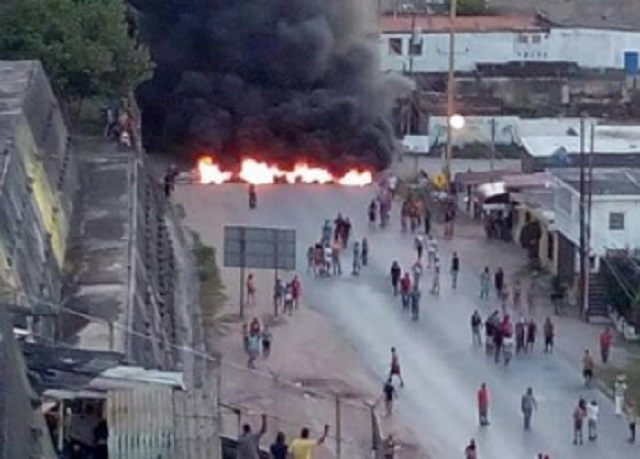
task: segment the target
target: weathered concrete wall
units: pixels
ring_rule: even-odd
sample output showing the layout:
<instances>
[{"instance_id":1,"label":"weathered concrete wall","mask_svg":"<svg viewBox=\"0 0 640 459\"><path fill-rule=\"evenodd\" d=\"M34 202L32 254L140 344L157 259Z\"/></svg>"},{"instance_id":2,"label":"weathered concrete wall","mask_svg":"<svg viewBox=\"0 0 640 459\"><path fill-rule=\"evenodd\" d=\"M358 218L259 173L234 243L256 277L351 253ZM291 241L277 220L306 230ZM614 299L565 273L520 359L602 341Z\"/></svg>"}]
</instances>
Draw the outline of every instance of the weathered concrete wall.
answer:
<instances>
[{"instance_id":1,"label":"weathered concrete wall","mask_svg":"<svg viewBox=\"0 0 640 459\"><path fill-rule=\"evenodd\" d=\"M65 302L70 309L82 315L66 314L62 322L61 338L82 348L110 350L122 353L130 361L150 367L172 368L175 364L175 325L173 289L174 270L172 247L164 220L164 197L145 169L142 159L133 152L119 153L108 149L101 152L83 152L77 157L80 176L80 189L73 221L68 257L68 274L65 280Z\"/></svg>"},{"instance_id":2,"label":"weathered concrete wall","mask_svg":"<svg viewBox=\"0 0 640 459\"><path fill-rule=\"evenodd\" d=\"M4 299L31 308L48 309L60 301L62 280L61 276L73 207L71 198L75 190L75 172L62 115L40 64L33 61L20 62L0 62L0 143L3 149L0 164L0 273L4 286ZM53 325L50 321L36 332L47 335L53 335Z\"/></svg>"},{"instance_id":3,"label":"weathered concrete wall","mask_svg":"<svg viewBox=\"0 0 640 459\"><path fill-rule=\"evenodd\" d=\"M39 411L39 405L31 402L37 400L36 394L32 392L27 376L27 369L18 346L14 338L10 318L4 309L0 307L0 459L36 458L45 459L52 459L56 458L44 420Z\"/></svg>"}]
</instances>

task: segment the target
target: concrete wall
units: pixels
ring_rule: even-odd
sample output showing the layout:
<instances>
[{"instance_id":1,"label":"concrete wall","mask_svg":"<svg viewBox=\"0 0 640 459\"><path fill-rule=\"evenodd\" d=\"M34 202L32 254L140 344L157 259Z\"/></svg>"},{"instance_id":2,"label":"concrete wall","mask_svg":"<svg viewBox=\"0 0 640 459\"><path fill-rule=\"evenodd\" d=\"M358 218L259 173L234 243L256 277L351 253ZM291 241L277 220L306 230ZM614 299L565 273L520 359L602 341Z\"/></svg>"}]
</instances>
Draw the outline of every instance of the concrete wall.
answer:
<instances>
[{"instance_id":1,"label":"concrete wall","mask_svg":"<svg viewBox=\"0 0 640 459\"><path fill-rule=\"evenodd\" d=\"M13 62L0 61L0 141L4 147L0 165L0 276L5 286L2 290L6 300L39 310L49 310L61 300L62 273L73 205L71 197L75 192L75 176L74 163L62 115L40 63L35 61ZM54 323L48 322L37 329L37 333L52 336Z\"/></svg>"},{"instance_id":2,"label":"concrete wall","mask_svg":"<svg viewBox=\"0 0 640 459\"><path fill-rule=\"evenodd\" d=\"M477 64L484 63L504 63L516 61L543 62L576 62L580 67L600 69L622 69L625 51L640 51L640 32L634 32L573 28L553 28L548 31L531 32L492 32L456 33L456 71L474 71ZM408 71L411 60L414 72L444 72L448 71L449 49L449 33L421 33L422 44L422 54L411 57L409 53L409 43L412 33L392 34L383 33L379 40L382 70ZM391 54L389 50L389 39L399 38L403 40L402 55ZM597 50L593 49L597 42Z\"/></svg>"},{"instance_id":3,"label":"concrete wall","mask_svg":"<svg viewBox=\"0 0 640 459\"><path fill-rule=\"evenodd\" d=\"M39 410L39 405L31 402L38 400L36 394L32 392L27 376L27 370L19 347L14 338L10 318L4 309L0 307L0 459L11 459L28 458L51 459L56 458L44 420Z\"/></svg>"}]
</instances>

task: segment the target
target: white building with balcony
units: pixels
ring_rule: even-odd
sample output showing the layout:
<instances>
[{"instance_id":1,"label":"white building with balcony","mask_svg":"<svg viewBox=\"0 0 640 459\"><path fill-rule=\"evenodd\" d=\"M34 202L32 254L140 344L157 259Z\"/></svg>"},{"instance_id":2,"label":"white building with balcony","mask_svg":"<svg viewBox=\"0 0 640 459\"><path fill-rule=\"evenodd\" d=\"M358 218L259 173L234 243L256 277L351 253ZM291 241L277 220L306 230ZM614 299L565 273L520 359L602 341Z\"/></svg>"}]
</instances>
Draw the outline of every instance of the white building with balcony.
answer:
<instances>
[{"instance_id":1,"label":"white building with balcony","mask_svg":"<svg viewBox=\"0 0 640 459\"><path fill-rule=\"evenodd\" d=\"M591 229L590 244L590 258L591 270L596 271L599 267L600 259L612 251L627 250L631 252L640 250L640 169L594 169L591 187L592 193L591 216L588 220ZM579 169L556 169L552 171L556 189L554 200L554 226L558 234L557 258L558 262L558 272L566 274L579 272L580 220L580 182ZM588 175L585 188L589 188Z\"/></svg>"},{"instance_id":2,"label":"white building with balcony","mask_svg":"<svg viewBox=\"0 0 640 459\"><path fill-rule=\"evenodd\" d=\"M504 64L510 62L570 62L587 69L622 69L629 65L637 67L640 48L640 31L570 27L558 27L545 23L535 16L459 16L455 22L456 38L455 71L468 72L475 71L478 64ZM447 16L419 15L388 15L380 17L380 40L382 70L389 71L427 73L447 72L449 64L449 44L450 22Z\"/></svg>"}]
</instances>

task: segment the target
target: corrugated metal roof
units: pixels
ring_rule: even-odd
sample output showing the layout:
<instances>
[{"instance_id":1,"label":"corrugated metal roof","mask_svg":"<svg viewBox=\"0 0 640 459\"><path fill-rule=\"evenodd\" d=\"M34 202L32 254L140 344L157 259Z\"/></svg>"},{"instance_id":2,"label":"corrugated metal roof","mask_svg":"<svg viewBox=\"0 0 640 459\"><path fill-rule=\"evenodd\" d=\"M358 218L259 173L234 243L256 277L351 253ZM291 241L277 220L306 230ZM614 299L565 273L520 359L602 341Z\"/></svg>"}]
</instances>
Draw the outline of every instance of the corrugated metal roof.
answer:
<instances>
[{"instance_id":1,"label":"corrugated metal roof","mask_svg":"<svg viewBox=\"0 0 640 459\"><path fill-rule=\"evenodd\" d=\"M454 24L457 33L469 32L474 33L508 31L536 31L545 30L545 28L534 15L498 15L494 16L460 16L455 19ZM448 16L424 15L414 15L384 15L379 19L381 33L412 33L415 27L423 33L444 33L450 30L450 21Z\"/></svg>"}]
</instances>

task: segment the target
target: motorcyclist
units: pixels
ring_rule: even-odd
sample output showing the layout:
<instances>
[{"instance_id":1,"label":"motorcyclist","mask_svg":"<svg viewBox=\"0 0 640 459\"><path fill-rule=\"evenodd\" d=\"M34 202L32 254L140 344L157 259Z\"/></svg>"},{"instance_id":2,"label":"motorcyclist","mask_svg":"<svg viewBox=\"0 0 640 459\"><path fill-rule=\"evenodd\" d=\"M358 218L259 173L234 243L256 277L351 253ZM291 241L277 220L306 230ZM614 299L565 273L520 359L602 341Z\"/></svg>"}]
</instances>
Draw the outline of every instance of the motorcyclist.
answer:
<instances>
[{"instance_id":1,"label":"motorcyclist","mask_svg":"<svg viewBox=\"0 0 640 459\"><path fill-rule=\"evenodd\" d=\"M257 195L256 191L255 186L254 184L250 184L249 187L249 205L250 209L255 209L257 205Z\"/></svg>"}]
</instances>

